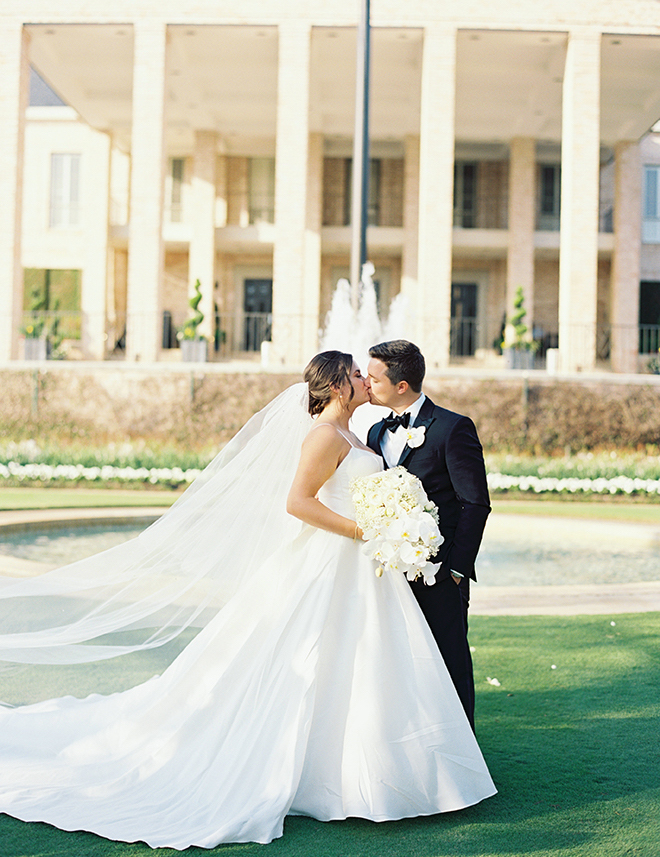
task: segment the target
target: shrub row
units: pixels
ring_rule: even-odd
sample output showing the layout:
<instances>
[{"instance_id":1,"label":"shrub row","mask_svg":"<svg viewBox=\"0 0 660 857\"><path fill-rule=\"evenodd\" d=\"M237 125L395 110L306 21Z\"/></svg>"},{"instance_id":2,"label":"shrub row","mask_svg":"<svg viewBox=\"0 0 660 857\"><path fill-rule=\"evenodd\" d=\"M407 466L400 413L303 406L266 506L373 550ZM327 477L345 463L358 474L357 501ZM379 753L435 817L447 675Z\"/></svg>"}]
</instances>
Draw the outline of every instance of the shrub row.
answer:
<instances>
[{"instance_id":1,"label":"shrub row","mask_svg":"<svg viewBox=\"0 0 660 857\"><path fill-rule=\"evenodd\" d=\"M40 446L61 449L72 446L100 448L110 443L140 442L151 448L167 446L183 452L211 454L225 443L252 414L299 377L293 375L192 373L106 368L88 372L60 367L55 371L1 370L0 379L3 390L0 431L7 440L35 439ZM476 379L466 375L429 379L424 388L436 403L474 418L485 450L551 455L597 449L642 449L660 446L660 380L650 376L643 383L627 385L607 380L556 379L531 375L527 381L520 377Z\"/></svg>"}]
</instances>

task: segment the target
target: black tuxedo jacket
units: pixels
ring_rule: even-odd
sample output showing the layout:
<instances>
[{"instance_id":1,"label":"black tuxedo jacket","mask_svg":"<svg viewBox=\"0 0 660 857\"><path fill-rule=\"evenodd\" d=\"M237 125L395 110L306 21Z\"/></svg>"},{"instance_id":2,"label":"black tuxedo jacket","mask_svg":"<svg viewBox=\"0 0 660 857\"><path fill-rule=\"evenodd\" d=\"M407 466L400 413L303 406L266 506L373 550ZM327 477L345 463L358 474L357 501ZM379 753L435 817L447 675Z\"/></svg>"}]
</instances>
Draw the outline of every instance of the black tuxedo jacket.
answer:
<instances>
[{"instance_id":1,"label":"black tuxedo jacket","mask_svg":"<svg viewBox=\"0 0 660 857\"><path fill-rule=\"evenodd\" d=\"M469 418L436 406L427 396L414 423L415 427L424 426L426 430L424 443L415 449L406 446L398 462L420 479L428 496L438 506L440 531L445 539L433 560L443 562L436 579L448 577L452 569L476 580L475 564L490 506L482 448L474 424ZM367 441L370 448L381 455L381 440L386 429L383 419L370 428Z\"/></svg>"}]
</instances>

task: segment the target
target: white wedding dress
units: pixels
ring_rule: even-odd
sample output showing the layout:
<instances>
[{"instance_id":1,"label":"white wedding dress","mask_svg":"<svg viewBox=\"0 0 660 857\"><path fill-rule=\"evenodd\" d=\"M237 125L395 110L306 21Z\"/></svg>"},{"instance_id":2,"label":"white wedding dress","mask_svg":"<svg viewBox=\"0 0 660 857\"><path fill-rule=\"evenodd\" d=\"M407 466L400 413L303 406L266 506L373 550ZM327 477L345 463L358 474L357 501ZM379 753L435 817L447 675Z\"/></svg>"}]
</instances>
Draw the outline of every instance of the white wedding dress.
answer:
<instances>
[{"instance_id":1,"label":"white wedding dress","mask_svg":"<svg viewBox=\"0 0 660 857\"><path fill-rule=\"evenodd\" d=\"M496 793L493 783L435 643L403 575L378 577L358 542L304 525L294 540L281 546L238 586L237 591L162 674L123 692L80 699L69 696L14 708L0 707L0 811L26 821L44 821L66 830L87 830L116 841L146 841L151 847L212 847L223 842L268 842L281 835L286 814L303 814L322 820L358 817L381 821L461 809ZM354 446L318 495L326 506L353 518L348 482L382 467L378 456Z\"/></svg>"}]
</instances>

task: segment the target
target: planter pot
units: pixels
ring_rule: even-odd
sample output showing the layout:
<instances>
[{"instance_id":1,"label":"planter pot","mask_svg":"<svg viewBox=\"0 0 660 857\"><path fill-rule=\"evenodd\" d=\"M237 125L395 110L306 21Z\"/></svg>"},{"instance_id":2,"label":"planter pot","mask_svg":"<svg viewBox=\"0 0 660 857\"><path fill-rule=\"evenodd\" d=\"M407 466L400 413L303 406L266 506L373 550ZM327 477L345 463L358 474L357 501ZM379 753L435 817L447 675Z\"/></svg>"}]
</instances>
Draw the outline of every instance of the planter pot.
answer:
<instances>
[{"instance_id":1,"label":"planter pot","mask_svg":"<svg viewBox=\"0 0 660 857\"><path fill-rule=\"evenodd\" d=\"M181 340L180 344L182 361L185 362L207 362L207 344L206 340L201 339L199 340Z\"/></svg>"},{"instance_id":2,"label":"planter pot","mask_svg":"<svg viewBox=\"0 0 660 857\"><path fill-rule=\"evenodd\" d=\"M524 350L512 348L505 348L503 351L505 368L509 369L526 370L530 370L534 368L534 352L530 350Z\"/></svg>"},{"instance_id":3,"label":"planter pot","mask_svg":"<svg viewBox=\"0 0 660 857\"><path fill-rule=\"evenodd\" d=\"M24 341L24 360L47 360L47 344L46 339L40 338L26 338Z\"/></svg>"}]
</instances>

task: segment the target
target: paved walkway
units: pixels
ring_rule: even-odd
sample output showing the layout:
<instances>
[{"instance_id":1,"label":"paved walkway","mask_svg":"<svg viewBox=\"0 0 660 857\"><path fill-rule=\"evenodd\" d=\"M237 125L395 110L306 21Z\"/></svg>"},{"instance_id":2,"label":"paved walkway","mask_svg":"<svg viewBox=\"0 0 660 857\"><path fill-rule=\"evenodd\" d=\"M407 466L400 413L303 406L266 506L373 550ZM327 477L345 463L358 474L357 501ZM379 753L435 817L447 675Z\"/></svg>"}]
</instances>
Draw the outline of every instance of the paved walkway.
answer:
<instances>
[{"instance_id":1,"label":"paved walkway","mask_svg":"<svg viewBox=\"0 0 660 857\"><path fill-rule=\"evenodd\" d=\"M492 586L474 585L472 589L471 614L476 615L564 615L609 614L633 612L660 612L660 581L629 583L624 580L620 583L589 585ZM163 507L139 507L135 508L112 508L6 511L0 512L0 540L3 532L23 530L36 525L40 528L57 525L62 522L97 521L123 523L142 519L152 519L164 513ZM0 554L0 574L15 577L26 577L42 573L53 566Z\"/></svg>"},{"instance_id":2,"label":"paved walkway","mask_svg":"<svg viewBox=\"0 0 660 857\"><path fill-rule=\"evenodd\" d=\"M646 582L642 583L622 584L535 586L484 586L476 585L472 587L470 612L474 615L572 615L644 612L660 612L660 582Z\"/></svg>"}]
</instances>

